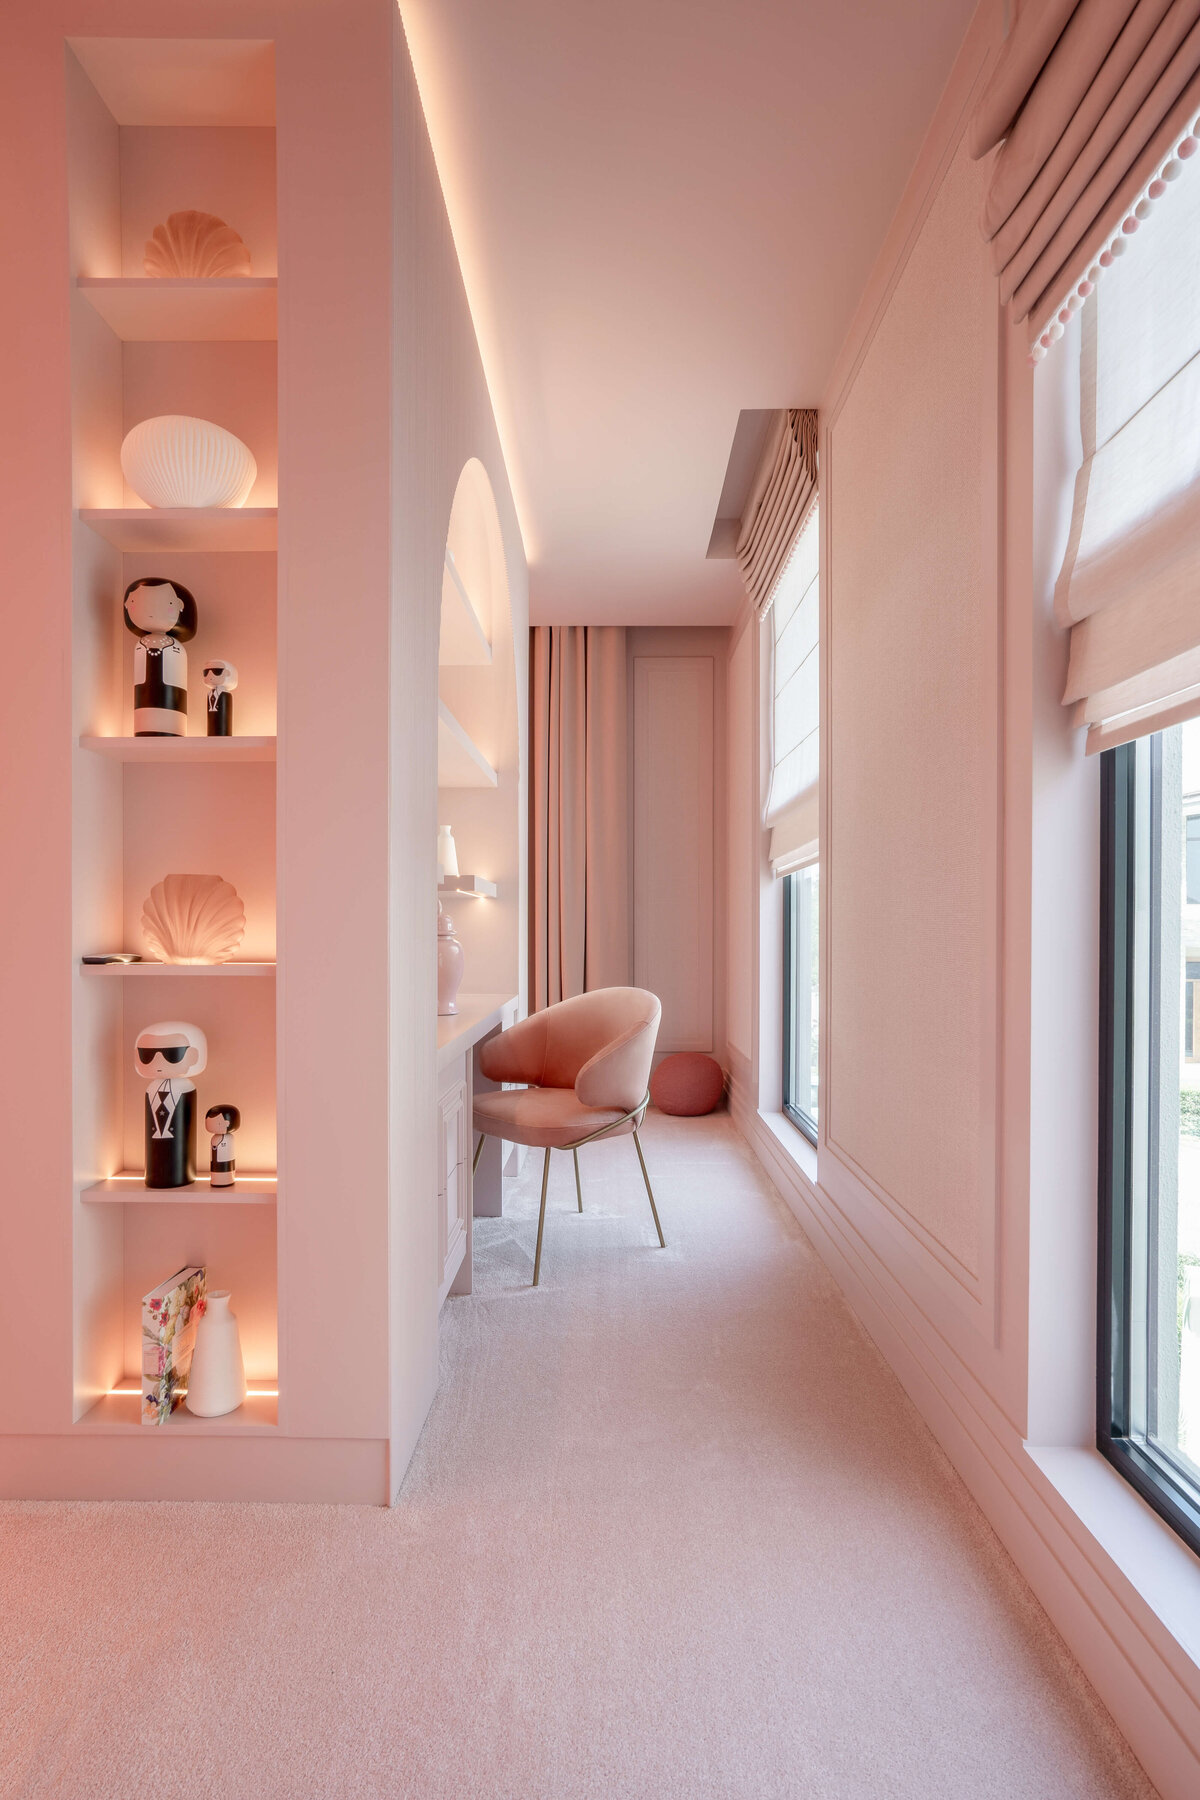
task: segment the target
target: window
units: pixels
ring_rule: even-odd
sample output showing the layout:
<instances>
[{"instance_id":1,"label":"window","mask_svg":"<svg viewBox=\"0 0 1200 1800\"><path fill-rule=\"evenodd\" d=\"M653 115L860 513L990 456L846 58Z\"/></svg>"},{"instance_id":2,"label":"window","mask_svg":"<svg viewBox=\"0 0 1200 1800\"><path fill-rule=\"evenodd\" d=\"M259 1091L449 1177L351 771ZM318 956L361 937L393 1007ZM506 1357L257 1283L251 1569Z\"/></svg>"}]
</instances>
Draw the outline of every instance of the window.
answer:
<instances>
[{"instance_id":1,"label":"window","mask_svg":"<svg viewBox=\"0 0 1200 1800\"><path fill-rule=\"evenodd\" d=\"M815 1144L818 1116L818 998L819 884L818 865L813 864L784 878L784 1111Z\"/></svg>"},{"instance_id":2,"label":"window","mask_svg":"<svg viewBox=\"0 0 1200 1800\"><path fill-rule=\"evenodd\" d=\"M764 821L770 828L770 859L773 875L782 879L784 906L783 1103L784 1111L815 1144L817 1136L818 966L819 585L818 580L819 522L813 507L774 592L771 616L771 780Z\"/></svg>"},{"instance_id":3,"label":"window","mask_svg":"<svg viewBox=\"0 0 1200 1800\"><path fill-rule=\"evenodd\" d=\"M1200 889L1195 882L1197 797L1200 792L1200 719L1106 751L1102 764L1101 1215L1099 1314L1099 1446L1161 1514L1200 1551L1200 934Z\"/></svg>"}]
</instances>

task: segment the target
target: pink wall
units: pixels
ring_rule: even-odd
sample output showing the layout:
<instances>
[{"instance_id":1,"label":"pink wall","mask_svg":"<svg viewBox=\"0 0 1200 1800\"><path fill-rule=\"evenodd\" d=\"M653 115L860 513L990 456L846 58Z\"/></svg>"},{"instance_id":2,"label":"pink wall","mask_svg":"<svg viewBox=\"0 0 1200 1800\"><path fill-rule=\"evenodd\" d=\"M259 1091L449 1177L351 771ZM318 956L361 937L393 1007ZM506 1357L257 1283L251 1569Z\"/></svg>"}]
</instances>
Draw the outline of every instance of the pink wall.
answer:
<instances>
[{"instance_id":1,"label":"pink wall","mask_svg":"<svg viewBox=\"0 0 1200 1800\"><path fill-rule=\"evenodd\" d=\"M815 1157L779 1116L778 889L766 876L760 837L730 872L756 928L752 957L731 953L730 1019L751 1022L749 1057L734 1054L734 1112L871 1333L960 1471L1164 1795L1184 1797L1200 1785L1200 1677L1193 1636L1200 1581L1193 1559L1093 1450L1095 1209L1096 779L1055 698L1063 648L1049 620L1049 587L1061 542L1061 491L1071 460L1070 334L1035 412L1023 337L1003 319L975 218L984 174L960 149L971 103L1001 43L1001 8L979 10L822 400L822 1133ZM757 716L765 681L746 628L731 664L731 717ZM762 770L731 762L731 834L757 803Z\"/></svg>"}]
</instances>

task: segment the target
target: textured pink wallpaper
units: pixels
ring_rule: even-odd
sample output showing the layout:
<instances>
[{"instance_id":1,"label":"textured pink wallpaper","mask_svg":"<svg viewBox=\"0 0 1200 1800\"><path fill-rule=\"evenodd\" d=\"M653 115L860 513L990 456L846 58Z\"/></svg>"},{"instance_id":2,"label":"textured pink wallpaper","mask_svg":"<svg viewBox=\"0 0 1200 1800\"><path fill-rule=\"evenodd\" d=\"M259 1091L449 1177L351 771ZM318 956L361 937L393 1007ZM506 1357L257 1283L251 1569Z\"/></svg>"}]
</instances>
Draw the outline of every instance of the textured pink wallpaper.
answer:
<instances>
[{"instance_id":1,"label":"textured pink wallpaper","mask_svg":"<svg viewBox=\"0 0 1200 1800\"><path fill-rule=\"evenodd\" d=\"M996 289L976 222L984 173L960 148L940 185L832 428L824 505L829 520L829 839L822 853L830 883L828 1140L956 1273L979 1274L982 1223L994 1206L998 773L998 321Z\"/></svg>"}]
</instances>

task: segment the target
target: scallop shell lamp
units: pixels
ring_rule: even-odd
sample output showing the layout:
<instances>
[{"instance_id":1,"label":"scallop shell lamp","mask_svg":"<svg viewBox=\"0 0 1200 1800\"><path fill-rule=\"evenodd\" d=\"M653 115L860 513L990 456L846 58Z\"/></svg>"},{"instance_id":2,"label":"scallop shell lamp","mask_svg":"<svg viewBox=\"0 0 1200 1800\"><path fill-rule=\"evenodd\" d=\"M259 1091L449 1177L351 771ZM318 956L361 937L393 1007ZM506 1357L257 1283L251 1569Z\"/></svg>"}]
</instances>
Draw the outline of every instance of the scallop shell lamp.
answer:
<instances>
[{"instance_id":1,"label":"scallop shell lamp","mask_svg":"<svg viewBox=\"0 0 1200 1800\"><path fill-rule=\"evenodd\" d=\"M127 483L148 506L155 508L243 508L258 474L254 456L240 438L211 422L185 415L162 415L142 421L125 436L119 460Z\"/></svg>"},{"instance_id":2,"label":"scallop shell lamp","mask_svg":"<svg viewBox=\"0 0 1200 1800\"><path fill-rule=\"evenodd\" d=\"M143 906L142 934L149 951L162 962L173 964L211 964L227 962L242 943L246 928L245 907L232 884L214 875L170 874L153 887Z\"/></svg>"},{"instance_id":3,"label":"scallop shell lamp","mask_svg":"<svg viewBox=\"0 0 1200 1800\"><path fill-rule=\"evenodd\" d=\"M217 216L203 211L188 210L172 213L163 224L156 225L144 251L144 271L147 276L163 278L203 278L248 276L251 271L249 250L238 233Z\"/></svg>"}]
</instances>

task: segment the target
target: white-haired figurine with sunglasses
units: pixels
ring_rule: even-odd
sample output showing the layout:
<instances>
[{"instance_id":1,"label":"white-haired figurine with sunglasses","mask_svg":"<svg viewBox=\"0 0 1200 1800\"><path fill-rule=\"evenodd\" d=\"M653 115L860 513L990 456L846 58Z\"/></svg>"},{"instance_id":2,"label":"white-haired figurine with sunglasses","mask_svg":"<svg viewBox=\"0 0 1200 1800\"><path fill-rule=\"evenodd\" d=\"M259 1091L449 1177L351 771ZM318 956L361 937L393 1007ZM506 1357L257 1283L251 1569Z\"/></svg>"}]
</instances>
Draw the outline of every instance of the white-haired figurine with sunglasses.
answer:
<instances>
[{"instance_id":1,"label":"white-haired figurine with sunglasses","mask_svg":"<svg viewBox=\"0 0 1200 1800\"><path fill-rule=\"evenodd\" d=\"M190 1023L171 1021L148 1026L135 1039L135 1062L138 1075L148 1083L145 1104L145 1185L150 1188L173 1188L187 1185L195 1179L196 1139L195 1084L191 1077L203 1071L207 1061L207 1041L203 1031Z\"/></svg>"}]
</instances>

